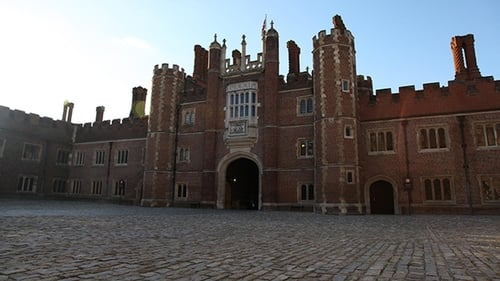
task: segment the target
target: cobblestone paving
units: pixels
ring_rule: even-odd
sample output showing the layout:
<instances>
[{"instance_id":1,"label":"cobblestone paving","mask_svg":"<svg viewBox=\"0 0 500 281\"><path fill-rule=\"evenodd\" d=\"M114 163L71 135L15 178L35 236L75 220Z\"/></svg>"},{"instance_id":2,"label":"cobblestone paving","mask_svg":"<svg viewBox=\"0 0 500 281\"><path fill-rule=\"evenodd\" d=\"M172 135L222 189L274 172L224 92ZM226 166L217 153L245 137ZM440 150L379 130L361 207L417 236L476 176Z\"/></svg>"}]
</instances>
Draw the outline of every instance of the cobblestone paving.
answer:
<instances>
[{"instance_id":1,"label":"cobblestone paving","mask_svg":"<svg viewBox=\"0 0 500 281\"><path fill-rule=\"evenodd\" d=\"M4 200L0 201L0 280L500 280L500 216L339 216L292 212L231 211L163 208L156 209L88 202L32 201Z\"/></svg>"}]
</instances>

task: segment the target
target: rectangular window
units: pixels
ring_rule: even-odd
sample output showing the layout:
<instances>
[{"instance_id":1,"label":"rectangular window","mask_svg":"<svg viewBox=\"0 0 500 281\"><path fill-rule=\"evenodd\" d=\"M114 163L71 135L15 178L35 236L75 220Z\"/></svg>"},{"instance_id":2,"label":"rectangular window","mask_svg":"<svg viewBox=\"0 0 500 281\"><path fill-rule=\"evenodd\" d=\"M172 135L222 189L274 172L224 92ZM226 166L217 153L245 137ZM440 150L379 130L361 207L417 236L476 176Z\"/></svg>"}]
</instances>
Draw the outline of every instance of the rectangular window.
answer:
<instances>
[{"instance_id":1,"label":"rectangular window","mask_svg":"<svg viewBox=\"0 0 500 281\"><path fill-rule=\"evenodd\" d=\"M56 165L68 165L69 161L70 153L70 151L62 150L58 150L57 152Z\"/></svg>"},{"instance_id":2,"label":"rectangular window","mask_svg":"<svg viewBox=\"0 0 500 281\"><path fill-rule=\"evenodd\" d=\"M298 141L298 147L299 153L298 151L299 158L308 158L313 157L314 153L313 141L312 140L308 140L302 139Z\"/></svg>"},{"instance_id":3,"label":"rectangular window","mask_svg":"<svg viewBox=\"0 0 500 281\"><path fill-rule=\"evenodd\" d=\"M53 193L65 193L66 191L66 180L62 179L54 179L53 184L53 190L52 188Z\"/></svg>"},{"instance_id":4,"label":"rectangular window","mask_svg":"<svg viewBox=\"0 0 500 281\"><path fill-rule=\"evenodd\" d=\"M95 156L94 161L94 165L104 165L105 161L105 151L103 150L96 150L94 156Z\"/></svg>"},{"instance_id":5,"label":"rectangular window","mask_svg":"<svg viewBox=\"0 0 500 281\"><path fill-rule=\"evenodd\" d=\"M393 135L394 135L392 130L387 130L381 129L383 130L371 131L367 133L369 138L368 142L369 148L369 154L376 154L390 152L394 152L394 142Z\"/></svg>"},{"instance_id":6,"label":"rectangular window","mask_svg":"<svg viewBox=\"0 0 500 281\"><path fill-rule=\"evenodd\" d=\"M76 166L84 166L85 160L85 152L79 151L75 151L75 155L74 164Z\"/></svg>"},{"instance_id":7,"label":"rectangular window","mask_svg":"<svg viewBox=\"0 0 500 281\"><path fill-rule=\"evenodd\" d=\"M26 176L20 175L22 176L19 176L17 191L20 192L36 192L37 178L36 176Z\"/></svg>"},{"instance_id":8,"label":"rectangular window","mask_svg":"<svg viewBox=\"0 0 500 281\"><path fill-rule=\"evenodd\" d=\"M313 111L313 97L309 96L311 97L300 97L297 99L298 103L298 115L312 115Z\"/></svg>"},{"instance_id":9,"label":"rectangular window","mask_svg":"<svg viewBox=\"0 0 500 281\"><path fill-rule=\"evenodd\" d=\"M482 199L483 203L500 203L500 175L483 175L479 177Z\"/></svg>"},{"instance_id":10,"label":"rectangular window","mask_svg":"<svg viewBox=\"0 0 500 281\"><path fill-rule=\"evenodd\" d=\"M299 201L311 201L315 200L314 185L310 183L302 183L304 184L300 184L299 191Z\"/></svg>"},{"instance_id":11,"label":"rectangular window","mask_svg":"<svg viewBox=\"0 0 500 281\"><path fill-rule=\"evenodd\" d=\"M453 194L452 187L452 182L450 177L438 177L434 178L423 178L423 187L425 194L425 201L453 201L452 194Z\"/></svg>"},{"instance_id":12,"label":"rectangular window","mask_svg":"<svg viewBox=\"0 0 500 281\"><path fill-rule=\"evenodd\" d=\"M182 124L185 125L193 125L195 122L195 109L193 108L189 108L191 109L187 109L183 110L182 115L183 116L182 121L183 119Z\"/></svg>"},{"instance_id":13,"label":"rectangular window","mask_svg":"<svg viewBox=\"0 0 500 281\"><path fill-rule=\"evenodd\" d=\"M124 196L125 194L126 181L122 179L118 180L116 180L115 183L113 194L113 195L118 196Z\"/></svg>"},{"instance_id":14,"label":"rectangular window","mask_svg":"<svg viewBox=\"0 0 500 281\"><path fill-rule=\"evenodd\" d=\"M346 173L346 183L349 184L353 184L355 180L354 179L354 171L352 170L347 170Z\"/></svg>"},{"instance_id":15,"label":"rectangular window","mask_svg":"<svg viewBox=\"0 0 500 281\"><path fill-rule=\"evenodd\" d=\"M476 144L478 148L495 148L500 147L500 122L493 122L489 123L474 124Z\"/></svg>"},{"instance_id":16,"label":"rectangular window","mask_svg":"<svg viewBox=\"0 0 500 281\"><path fill-rule=\"evenodd\" d=\"M71 182L71 193L74 194L80 194L81 192L82 184L82 180L80 179L73 179Z\"/></svg>"},{"instance_id":17,"label":"rectangular window","mask_svg":"<svg viewBox=\"0 0 500 281\"><path fill-rule=\"evenodd\" d=\"M256 123L257 121L256 117L257 113L257 88L258 84L255 82L244 82L228 85L227 92L227 97L226 112L228 121L241 120L247 120L251 123Z\"/></svg>"},{"instance_id":18,"label":"rectangular window","mask_svg":"<svg viewBox=\"0 0 500 281\"><path fill-rule=\"evenodd\" d=\"M448 146L447 136L446 129L442 127L434 127L430 128L420 128L417 135L419 139L418 141L420 150L442 150L447 148Z\"/></svg>"},{"instance_id":19,"label":"rectangular window","mask_svg":"<svg viewBox=\"0 0 500 281\"><path fill-rule=\"evenodd\" d=\"M355 138L354 137L354 134L353 127L350 125L346 125L344 128L344 138L351 139Z\"/></svg>"},{"instance_id":20,"label":"rectangular window","mask_svg":"<svg viewBox=\"0 0 500 281\"><path fill-rule=\"evenodd\" d=\"M349 91L349 80L342 79L342 92L348 93Z\"/></svg>"},{"instance_id":21,"label":"rectangular window","mask_svg":"<svg viewBox=\"0 0 500 281\"><path fill-rule=\"evenodd\" d=\"M0 158L2 158L3 157L6 143L6 139L0 138Z\"/></svg>"},{"instance_id":22,"label":"rectangular window","mask_svg":"<svg viewBox=\"0 0 500 281\"><path fill-rule=\"evenodd\" d=\"M187 189L187 184L183 183L178 183L176 186L176 198L179 199L187 199L188 193Z\"/></svg>"},{"instance_id":23,"label":"rectangular window","mask_svg":"<svg viewBox=\"0 0 500 281\"><path fill-rule=\"evenodd\" d=\"M127 165L128 161L128 151L127 149L117 150L116 161L116 165Z\"/></svg>"},{"instance_id":24,"label":"rectangular window","mask_svg":"<svg viewBox=\"0 0 500 281\"><path fill-rule=\"evenodd\" d=\"M190 161L190 152L189 148L184 147L180 147L179 149L178 147L178 162L183 162L185 163Z\"/></svg>"},{"instance_id":25,"label":"rectangular window","mask_svg":"<svg viewBox=\"0 0 500 281\"><path fill-rule=\"evenodd\" d=\"M100 195L102 194L103 182L102 180L93 180L92 183L91 190L91 194L94 195Z\"/></svg>"},{"instance_id":26,"label":"rectangular window","mask_svg":"<svg viewBox=\"0 0 500 281\"><path fill-rule=\"evenodd\" d=\"M41 145L35 144L25 143L24 145L22 157L22 160L39 161L41 156Z\"/></svg>"}]
</instances>

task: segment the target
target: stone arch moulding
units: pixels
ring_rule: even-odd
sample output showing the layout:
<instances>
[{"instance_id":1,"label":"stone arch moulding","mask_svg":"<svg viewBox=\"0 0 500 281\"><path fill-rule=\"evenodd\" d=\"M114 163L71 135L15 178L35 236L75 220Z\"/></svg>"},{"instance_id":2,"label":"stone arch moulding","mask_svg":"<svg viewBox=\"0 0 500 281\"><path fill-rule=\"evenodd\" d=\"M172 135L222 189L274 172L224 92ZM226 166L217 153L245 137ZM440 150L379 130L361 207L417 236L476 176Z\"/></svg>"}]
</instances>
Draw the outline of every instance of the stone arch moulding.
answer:
<instances>
[{"instance_id":1,"label":"stone arch moulding","mask_svg":"<svg viewBox=\"0 0 500 281\"><path fill-rule=\"evenodd\" d=\"M242 158L245 158L252 161L257 165L259 172L258 171L259 177L258 181L259 183L258 206L258 210L261 210L262 204L262 178L263 166L257 155L250 152L238 151L239 152L230 153L224 156L219 162L217 166L217 188L216 209L224 209L225 203L226 176L228 166L235 160Z\"/></svg>"},{"instance_id":2,"label":"stone arch moulding","mask_svg":"<svg viewBox=\"0 0 500 281\"><path fill-rule=\"evenodd\" d=\"M365 183L364 188L364 197L365 201L366 211L367 214L371 214L370 192L370 186L374 183L381 180L384 181L388 182L392 185L393 189L394 205L394 211L396 215L402 214L399 206L399 202L398 187L395 181L391 178L387 176L383 175L378 175L368 179Z\"/></svg>"}]
</instances>

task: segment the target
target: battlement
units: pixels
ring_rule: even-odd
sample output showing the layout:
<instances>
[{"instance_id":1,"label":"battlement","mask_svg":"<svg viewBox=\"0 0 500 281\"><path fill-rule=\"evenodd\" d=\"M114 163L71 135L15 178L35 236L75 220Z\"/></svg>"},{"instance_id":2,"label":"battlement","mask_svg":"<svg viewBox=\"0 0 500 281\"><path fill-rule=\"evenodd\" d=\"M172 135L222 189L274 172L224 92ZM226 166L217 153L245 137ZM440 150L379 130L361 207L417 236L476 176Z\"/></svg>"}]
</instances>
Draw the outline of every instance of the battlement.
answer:
<instances>
[{"instance_id":1,"label":"battlement","mask_svg":"<svg viewBox=\"0 0 500 281\"><path fill-rule=\"evenodd\" d=\"M170 68L168 63L164 63L159 66L158 64L154 66L154 75L174 75L179 76L177 75L182 75L182 77L185 77L185 72L183 68L179 68L179 66L175 64L173 64L171 68Z\"/></svg>"},{"instance_id":2,"label":"battlement","mask_svg":"<svg viewBox=\"0 0 500 281\"><path fill-rule=\"evenodd\" d=\"M225 63L225 74L228 75L234 74L240 72L247 72L258 71L262 70L263 66L263 55L261 52L257 54L257 59L252 61L250 55L245 56L244 61L244 68L242 71L241 66L241 65L235 63L231 64L231 60L226 58Z\"/></svg>"},{"instance_id":3,"label":"battlement","mask_svg":"<svg viewBox=\"0 0 500 281\"><path fill-rule=\"evenodd\" d=\"M107 120L102 122L86 123L82 125L78 125L76 139L76 143L82 142L101 141L122 139L145 138L147 133L148 120L148 116L140 118L130 118Z\"/></svg>"},{"instance_id":4,"label":"battlement","mask_svg":"<svg viewBox=\"0 0 500 281\"><path fill-rule=\"evenodd\" d=\"M39 115L31 113L27 113L23 111L2 106L0 106L0 130L14 131L23 135L27 135L40 136L44 139L58 139L62 141L71 139L70 138L72 130L72 125L71 123L53 119L48 117L40 117Z\"/></svg>"},{"instance_id":5,"label":"battlement","mask_svg":"<svg viewBox=\"0 0 500 281\"><path fill-rule=\"evenodd\" d=\"M66 122L59 120L55 120L51 118L47 117L40 117L39 115L15 109L11 109L7 107L0 105L0 119L5 122L0 123L7 128L10 127L17 127L18 125L29 126L39 126L45 128L66 128L71 127L71 123Z\"/></svg>"},{"instance_id":6,"label":"battlement","mask_svg":"<svg viewBox=\"0 0 500 281\"><path fill-rule=\"evenodd\" d=\"M346 29L342 19L338 14L333 17L333 22L334 28L330 29L330 33L327 33L326 30L321 30L318 35L313 37L313 44L314 50L321 45L327 44L338 43L353 44L354 38L350 31Z\"/></svg>"},{"instance_id":7,"label":"battlement","mask_svg":"<svg viewBox=\"0 0 500 281\"><path fill-rule=\"evenodd\" d=\"M414 85L401 86L398 93L392 93L392 89L377 89L375 95L359 94L360 110L360 118L362 121L371 120L378 120L448 114L495 110L500 109L500 81L496 81L491 77L482 77L472 81L449 81L447 86L442 86L437 82L423 84L423 89L416 90ZM361 84L369 83L361 80ZM360 78L358 78L358 86L360 82Z\"/></svg>"}]
</instances>

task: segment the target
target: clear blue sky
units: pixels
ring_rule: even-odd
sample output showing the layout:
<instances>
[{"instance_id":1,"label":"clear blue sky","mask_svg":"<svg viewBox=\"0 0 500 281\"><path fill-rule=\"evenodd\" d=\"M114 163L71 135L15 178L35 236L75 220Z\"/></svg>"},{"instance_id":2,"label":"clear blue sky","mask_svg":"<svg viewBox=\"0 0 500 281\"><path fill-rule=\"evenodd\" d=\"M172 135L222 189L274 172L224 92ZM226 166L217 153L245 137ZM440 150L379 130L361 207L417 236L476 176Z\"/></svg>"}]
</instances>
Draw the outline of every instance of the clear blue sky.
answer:
<instances>
[{"instance_id":1,"label":"clear blue sky","mask_svg":"<svg viewBox=\"0 0 500 281\"><path fill-rule=\"evenodd\" d=\"M0 86L2 90L0 105L57 119L61 118L64 100L75 102L73 121L79 123L94 121L96 106L106 106L105 119L128 117L131 100L131 88L140 85L151 90L151 78L154 65L164 63L177 64L191 74L193 66L193 46L198 43L207 49L216 32L220 41L226 38L229 51L241 48L241 35L246 34L247 52L253 60L261 49L260 31L266 14L268 26L272 19L280 37L280 74L286 74L288 64L286 42L293 39L301 48L301 70L311 66L312 37L322 30L329 30L332 26L332 16L339 13L356 39L357 61L357 73L372 76L375 88L392 88L395 93L399 86L414 85L420 90L423 83L438 82L444 85L455 76L450 48L451 36L474 33L478 65L483 76L491 75L500 80L500 20L498 16L500 1L494 0L383 0L371 1L349 0L315 1L268 1L136 0L0 0Z\"/></svg>"}]
</instances>

